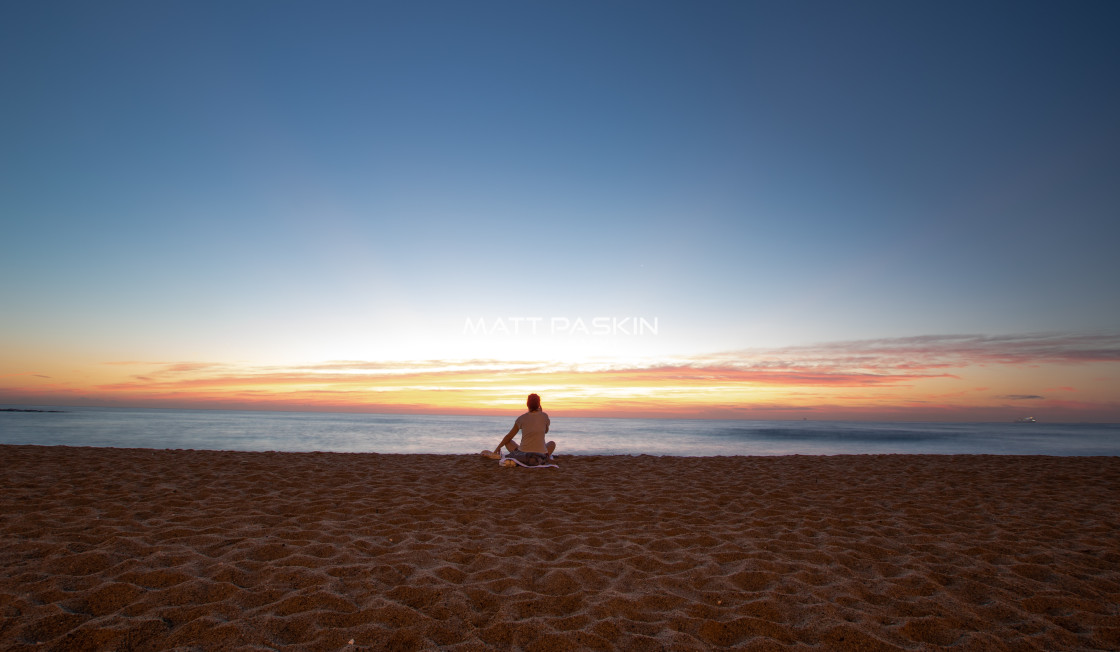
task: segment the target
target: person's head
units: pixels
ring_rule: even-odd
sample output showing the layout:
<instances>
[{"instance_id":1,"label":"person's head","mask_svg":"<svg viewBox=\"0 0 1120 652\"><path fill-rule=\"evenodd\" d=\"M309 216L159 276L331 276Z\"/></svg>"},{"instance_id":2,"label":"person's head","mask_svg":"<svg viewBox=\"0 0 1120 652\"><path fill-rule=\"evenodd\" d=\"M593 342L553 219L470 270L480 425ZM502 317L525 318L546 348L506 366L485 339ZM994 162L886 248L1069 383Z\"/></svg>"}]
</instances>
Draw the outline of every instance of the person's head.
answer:
<instances>
[{"instance_id":1,"label":"person's head","mask_svg":"<svg viewBox=\"0 0 1120 652\"><path fill-rule=\"evenodd\" d=\"M528 396L527 403L528 408L531 412L540 410L541 406L540 398L537 394L533 393Z\"/></svg>"}]
</instances>

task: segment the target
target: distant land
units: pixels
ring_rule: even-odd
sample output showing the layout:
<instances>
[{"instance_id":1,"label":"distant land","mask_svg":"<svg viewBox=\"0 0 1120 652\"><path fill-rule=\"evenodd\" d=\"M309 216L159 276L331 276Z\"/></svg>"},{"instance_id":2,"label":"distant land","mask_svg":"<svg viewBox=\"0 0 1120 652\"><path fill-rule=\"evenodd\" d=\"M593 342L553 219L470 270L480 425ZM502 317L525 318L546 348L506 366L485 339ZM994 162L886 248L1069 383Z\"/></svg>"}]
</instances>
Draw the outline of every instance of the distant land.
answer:
<instances>
[{"instance_id":1,"label":"distant land","mask_svg":"<svg viewBox=\"0 0 1120 652\"><path fill-rule=\"evenodd\" d=\"M0 408L0 412L22 412L45 413L60 413L65 412L60 410L49 410L29 409L7 408Z\"/></svg>"}]
</instances>

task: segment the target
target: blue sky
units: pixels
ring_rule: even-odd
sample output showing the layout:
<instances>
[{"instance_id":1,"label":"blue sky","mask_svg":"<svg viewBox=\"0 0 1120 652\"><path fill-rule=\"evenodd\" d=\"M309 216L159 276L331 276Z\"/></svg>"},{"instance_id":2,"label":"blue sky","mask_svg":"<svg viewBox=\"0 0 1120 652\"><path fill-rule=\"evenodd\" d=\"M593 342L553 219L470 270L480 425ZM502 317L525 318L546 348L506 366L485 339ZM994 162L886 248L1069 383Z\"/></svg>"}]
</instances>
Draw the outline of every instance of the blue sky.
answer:
<instances>
[{"instance_id":1,"label":"blue sky","mask_svg":"<svg viewBox=\"0 0 1120 652\"><path fill-rule=\"evenodd\" d=\"M7 3L0 11L0 143L0 215L4 230L0 329L26 360L67 354L86 360L307 360L532 356L540 342L464 339L460 330L466 317L639 315L660 318L658 338L551 344L550 357L620 354L647 357L929 334L1108 333L1119 331L1120 174L1120 10L1115 3L951 2L327 2Z\"/></svg>"}]
</instances>

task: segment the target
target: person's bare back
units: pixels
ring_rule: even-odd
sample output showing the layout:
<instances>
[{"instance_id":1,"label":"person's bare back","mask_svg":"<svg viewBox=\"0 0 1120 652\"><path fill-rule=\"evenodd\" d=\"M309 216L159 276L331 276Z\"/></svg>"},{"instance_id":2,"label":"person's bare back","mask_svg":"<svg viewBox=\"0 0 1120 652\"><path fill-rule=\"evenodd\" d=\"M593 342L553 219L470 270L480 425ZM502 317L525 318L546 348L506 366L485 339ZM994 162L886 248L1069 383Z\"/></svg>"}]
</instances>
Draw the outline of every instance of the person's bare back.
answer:
<instances>
[{"instance_id":1,"label":"person's bare back","mask_svg":"<svg viewBox=\"0 0 1120 652\"><path fill-rule=\"evenodd\" d=\"M549 432L550 420L547 414L541 409L540 398L536 393L528 395L527 403L528 411L517 418L512 428L493 451L483 451L483 455L495 459L500 458L503 446L507 449L509 455L528 463L533 462L538 463L549 460L557 447L555 441L545 441L545 435ZM513 438L520 429L522 434L521 443L514 442Z\"/></svg>"}]
</instances>

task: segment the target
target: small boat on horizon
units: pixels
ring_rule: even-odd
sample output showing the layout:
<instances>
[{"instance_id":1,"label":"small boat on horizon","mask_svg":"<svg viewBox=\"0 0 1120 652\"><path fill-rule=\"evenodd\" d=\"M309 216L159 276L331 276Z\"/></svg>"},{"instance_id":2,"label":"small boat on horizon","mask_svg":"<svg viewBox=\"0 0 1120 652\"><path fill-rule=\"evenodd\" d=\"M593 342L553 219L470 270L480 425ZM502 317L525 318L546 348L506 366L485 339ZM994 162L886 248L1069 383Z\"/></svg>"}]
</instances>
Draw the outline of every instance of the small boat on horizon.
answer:
<instances>
[{"instance_id":1,"label":"small boat on horizon","mask_svg":"<svg viewBox=\"0 0 1120 652\"><path fill-rule=\"evenodd\" d=\"M1027 416L1029 417L1022 417L1014 420L1014 423L1037 423L1036 418Z\"/></svg>"}]
</instances>

